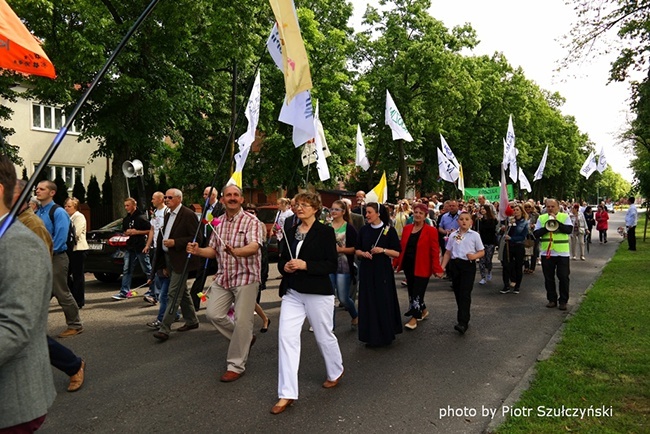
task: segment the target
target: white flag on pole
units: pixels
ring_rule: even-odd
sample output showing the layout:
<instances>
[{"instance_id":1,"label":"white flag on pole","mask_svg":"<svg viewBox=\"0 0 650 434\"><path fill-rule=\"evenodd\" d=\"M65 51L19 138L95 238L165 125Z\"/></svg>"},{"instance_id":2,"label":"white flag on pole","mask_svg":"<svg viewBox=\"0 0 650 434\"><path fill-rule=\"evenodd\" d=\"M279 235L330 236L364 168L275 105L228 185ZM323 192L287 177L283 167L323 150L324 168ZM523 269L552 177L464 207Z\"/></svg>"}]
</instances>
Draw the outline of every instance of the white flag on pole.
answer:
<instances>
[{"instance_id":1,"label":"white flag on pole","mask_svg":"<svg viewBox=\"0 0 650 434\"><path fill-rule=\"evenodd\" d=\"M259 119L261 94L260 87L260 73L258 71L249 99L248 104L246 108L245 115L248 121L248 127L246 132L239 137L237 141L239 146L240 151L246 147L250 147L255 139L255 134Z\"/></svg>"},{"instance_id":2,"label":"white flag on pole","mask_svg":"<svg viewBox=\"0 0 650 434\"><path fill-rule=\"evenodd\" d=\"M316 154L316 162L318 174L321 181L325 181L330 179L330 172L326 160L326 156L323 149L327 146L325 142L324 131L319 118L319 110L318 101L317 101L314 119L314 128L317 132L314 138L314 143Z\"/></svg>"},{"instance_id":3,"label":"white flag on pole","mask_svg":"<svg viewBox=\"0 0 650 434\"><path fill-rule=\"evenodd\" d=\"M282 122L293 126L293 135L292 137L295 148L299 147L306 142L315 137L315 132L312 102L311 100L310 91L303 91L294 97L289 104L285 101L282 106L279 119Z\"/></svg>"},{"instance_id":4,"label":"white flag on pole","mask_svg":"<svg viewBox=\"0 0 650 434\"><path fill-rule=\"evenodd\" d=\"M533 181L538 181L536 180L542 179L548 155L548 145L547 145L539 165L535 173Z\"/></svg>"},{"instance_id":5,"label":"white flag on pole","mask_svg":"<svg viewBox=\"0 0 650 434\"><path fill-rule=\"evenodd\" d=\"M500 221L506 220L508 217L506 213L509 206L509 200L508 195L506 178L504 165L502 163L501 168L500 195L498 217Z\"/></svg>"},{"instance_id":6,"label":"white flag on pole","mask_svg":"<svg viewBox=\"0 0 650 434\"><path fill-rule=\"evenodd\" d=\"M404 121L395 104L388 90L386 90L386 97L385 124L391 127L393 140L403 139L409 142L413 141L412 137L405 126Z\"/></svg>"},{"instance_id":7,"label":"white flag on pole","mask_svg":"<svg viewBox=\"0 0 650 434\"><path fill-rule=\"evenodd\" d=\"M596 157L592 150L587 158L584 163L580 170L580 174L584 176L585 178L589 178L593 172L597 170L597 166Z\"/></svg>"},{"instance_id":8,"label":"white flag on pole","mask_svg":"<svg viewBox=\"0 0 650 434\"><path fill-rule=\"evenodd\" d=\"M251 147L250 143L249 145L245 146L234 156L235 164L235 170L226 185L230 185L234 184L242 188L243 186L242 176L243 168L247 159Z\"/></svg>"},{"instance_id":9,"label":"white flag on pole","mask_svg":"<svg viewBox=\"0 0 650 434\"><path fill-rule=\"evenodd\" d=\"M316 109L314 118L315 124L316 136L319 136L322 144L322 152L327 159L331 154L327 144L322 123L321 123L319 115L319 103L317 99L316 104ZM301 156L303 167L313 163L317 161L317 154L315 144L315 137L314 140L310 140L305 143Z\"/></svg>"},{"instance_id":10,"label":"white flag on pole","mask_svg":"<svg viewBox=\"0 0 650 434\"><path fill-rule=\"evenodd\" d=\"M282 47L281 38L277 26L277 21L273 27L270 35L267 41L267 49L277 67L284 73L283 63L282 52Z\"/></svg>"},{"instance_id":11,"label":"white flag on pole","mask_svg":"<svg viewBox=\"0 0 650 434\"><path fill-rule=\"evenodd\" d=\"M464 177L462 165L459 165L458 169L459 171L459 175L458 179L457 187L462 193L464 197L465 190Z\"/></svg>"},{"instance_id":12,"label":"white flag on pole","mask_svg":"<svg viewBox=\"0 0 650 434\"><path fill-rule=\"evenodd\" d=\"M522 169L520 167L519 169L519 173L518 175L521 189L528 191L530 193L532 190L532 188Z\"/></svg>"},{"instance_id":13,"label":"white flag on pole","mask_svg":"<svg viewBox=\"0 0 650 434\"><path fill-rule=\"evenodd\" d=\"M504 147L503 160L504 168L507 168L510 162L512 149L515 147L515 136L513 124L512 119L512 115L510 115L509 119L507 132L506 137L504 140Z\"/></svg>"},{"instance_id":14,"label":"white flag on pole","mask_svg":"<svg viewBox=\"0 0 650 434\"><path fill-rule=\"evenodd\" d=\"M455 167L459 168L460 164L456 158L453 152L444 138L442 134L440 134L442 152L444 153L448 160L449 160L453 163Z\"/></svg>"},{"instance_id":15,"label":"white flag on pole","mask_svg":"<svg viewBox=\"0 0 650 434\"><path fill-rule=\"evenodd\" d=\"M444 154L438 147L437 149L438 159L439 177L444 180L450 182L454 182L458 179L460 174L458 169Z\"/></svg>"},{"instance_id":16,"label":"white flag on pole","mask_svg":"<svg viewBox=\"0 0 650 434\"><path fill-rule=\"evenodd\" d=\"M504 170L509 167L509 176L513 182L517 183L518 170L517 166L516 155L518 154L518 150L514 146L509 148L509 155L506 156L502 164L504 168ZM507 146L505 139L504 138L504 150Z\"/></svg>"},{"instance_id":17,"label":"white flag on pole","mask_svg":"<svg viewBox=\"0 0 650 434\"><path fill-rule=\"evenodd\" d=\"M602 173L606 170L607 166L607 160L604 153L604 148L602 145L601 148L598 160L597 169L600 172L598 173Z\"/></svg>"},{"instance_id":18,"label":"white flag on pole","mask_svg":"<svg viewBox=\"0 0 650 434\"><path fill-rule=\"evenodd\" d=\"M309 90L297 94L288 104L286 95L280 114L279 120L284 123L293 126L293 131L292 140L296 148L307 142L315 137L315 131L313 117L313 108ZM277 67L284 73L282 54L282 47L276 22L267 41L267 48Z\"/></svg>"},{"instance_id":19,"label":"white flag on pole","mask_svg":"<svg viewBox=\"0 0 650 434\"><path fill-rule=\"evenodd\" d=\"M366 150L361 130L359 123L357 127L356 150L355 165L359 166L365 171L369 170L370 165L366 154Z\"/></svg>"}]
</instances>

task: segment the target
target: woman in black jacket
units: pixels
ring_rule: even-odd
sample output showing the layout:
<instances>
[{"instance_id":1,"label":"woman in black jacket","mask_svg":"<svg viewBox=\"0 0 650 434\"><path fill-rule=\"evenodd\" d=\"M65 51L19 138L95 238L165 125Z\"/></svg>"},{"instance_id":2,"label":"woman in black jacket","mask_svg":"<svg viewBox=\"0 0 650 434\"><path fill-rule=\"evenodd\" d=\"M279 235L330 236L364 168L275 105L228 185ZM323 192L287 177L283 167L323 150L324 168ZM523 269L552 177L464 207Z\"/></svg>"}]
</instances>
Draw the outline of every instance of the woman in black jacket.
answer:
<instances>
[{"instance_id":1,"label":"woman in black jacket","mask_svg":"<svg viewBox=\"0 0 650 434\"><path fill-rule=\"evenodd\" d=\"M480 234L481 240L485 248L485 255L479 261L479 267L481 278L479 284L483 285L492 278L492 262L495 249L497 244L496 233L496 229L498 221L492 211L492 208L488 203L480 206L477 218L474 224L476 232Z\"/></svg>"},{"instance_id":2,"label":"woman in black jacket","mask_svg":"<svg viewBox=\"0 0 650 434\"><path fill-rule=\"evenodd\" d=\"M283 277L281 284L282 300L279 323L279 372L278 395L280 399L271 410L272 415L282 413L294 400L298 399L298 370L300 359L300 337L305 318L309 319L319 348L325 362L327 377L323 384L323 388L331 388L337 385L344 372L341 354L337 339L333 332L334 293L329 275L337 272L337 254L334 230L316 220L316 216L320 214L321 204L320 197L313 193L301 193L295 196L296 213L302 224L288 230L284 236L289 248L283 249L278 264L278 268Z\"/></svg>"}]
</instances>

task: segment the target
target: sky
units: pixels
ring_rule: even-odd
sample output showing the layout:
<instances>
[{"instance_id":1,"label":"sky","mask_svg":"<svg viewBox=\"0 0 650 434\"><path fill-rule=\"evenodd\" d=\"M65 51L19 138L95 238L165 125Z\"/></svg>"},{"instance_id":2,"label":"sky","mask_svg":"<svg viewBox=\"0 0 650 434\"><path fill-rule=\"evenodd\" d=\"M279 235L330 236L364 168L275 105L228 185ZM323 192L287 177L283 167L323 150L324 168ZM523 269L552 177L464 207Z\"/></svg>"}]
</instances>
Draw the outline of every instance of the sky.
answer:
<instances>
[{"instance_id":1,"label":"sky","mask_svg":"<svg viewBox=\"0 0 650 434\"><path fill-rule=\"evenodd\" d=\"M565 0L546 0L542 2L531 0L431 0L430 14L450 28L469 22L476 31L480 43L472 52L477 55L492 54L496 51L503 53L513 67L522 67L527 78L538 84L541 88L560 93L567 101L561 109L565 115L573 115L582 133L587 133L596 146L596 153L603 145L606 157L613 170L630 182L634 176L628 166L629 156L615 138L625 128L629 113L629 85L625 83L606 83L612 58L594 57L557 72L559 61L567 54L559 40L568 33L576 16L571 7L564 4ZM368 3L378 6L378 1L352 0L355 10L353 21L359 23ZM504 135L508 124L504 119ZM514 122L516 135L516 118Z\"/></svg>"}]
</instances>

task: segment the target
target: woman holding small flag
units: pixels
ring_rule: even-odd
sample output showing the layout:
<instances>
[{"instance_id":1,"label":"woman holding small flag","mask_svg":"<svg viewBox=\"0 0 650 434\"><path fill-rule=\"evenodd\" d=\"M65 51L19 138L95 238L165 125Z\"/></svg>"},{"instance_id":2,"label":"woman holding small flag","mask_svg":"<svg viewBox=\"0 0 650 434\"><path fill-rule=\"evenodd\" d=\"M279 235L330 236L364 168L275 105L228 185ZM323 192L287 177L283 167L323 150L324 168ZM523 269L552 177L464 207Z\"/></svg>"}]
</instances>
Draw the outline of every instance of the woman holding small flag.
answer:
<instances>
[{"instance_id":1,"label":"woman holding small flag","mask_svg":"<svg viewBox=\"0 0 650 434\"><path fill-rule=\"evenodd\" d=\"M272 415L282 413L298 398L298 370L300 362L301 334L304 321L307 317L313 329L317 344L324 360L327 374L326 381L322 384L322 388L333 388L339 383L344 371L341 352L336 337L333 332L333 318L334 294L329 276L337 271L337 254L335 233L333 229L319 222L315 217L320 214L322 204L319 196L314 193L300 193L294 197L296 213L301 223L284 232L284 241L288 247L281 251L278 268L283 277L280 287L282 299L279 322L278 345L278 392L279 400L271 410Z\"/></svg>"},{"instance_id":2,"label":"woman holding small flag","mask_svg":"<svg viewBox=\"0 0 650 434\"><path fill-rule=\"evenodd\" d=\"M359 282L359 339L371 347L389 345L402 330L399 305L397 297L392 259L399 257L401 249L399 239L394 228L389 226L389 216L385 207L373 202L366 205L366 214L367 224L361 228L356 247L356 254L360 259Z\"/></svg>"}]
</instances>

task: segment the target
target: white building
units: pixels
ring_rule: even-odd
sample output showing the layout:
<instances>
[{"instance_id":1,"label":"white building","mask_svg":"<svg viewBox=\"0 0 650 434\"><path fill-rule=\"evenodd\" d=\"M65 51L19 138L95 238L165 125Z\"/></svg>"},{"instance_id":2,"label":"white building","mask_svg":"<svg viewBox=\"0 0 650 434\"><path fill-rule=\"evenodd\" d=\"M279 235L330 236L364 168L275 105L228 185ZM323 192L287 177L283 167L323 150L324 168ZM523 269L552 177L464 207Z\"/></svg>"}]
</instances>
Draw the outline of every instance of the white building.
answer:
<instances>
[{"instance_id":1,"label":"white building","mask_svg":"<svg viewBox=\"0 0 650 434\"><path fill-rule=\"evenodd\" d=\"M23 165L27 170L27 174L30 178L65 121L65 114L61 108L49 106L30 100L19 97L15 103L4 100L0 102L14 111L12 118L4 125L15 130L14 134L5 138L10 145L19 146L19 155L23 160ZM91 160L91 154L98 148L95 140L78 142L79 135L76 131L73 124L45 169L49 172L47 178L53 181L59 174L65 180L70 193L77 179L81 178L84 185L87 188L91 175L95 175L100 185L103 183L106 170L111 168L109 159L102 157ZM22 177L23 166L16 166L18 178ZM16 90L20 93L25 91L25 87L19 86Z\"/></svg>"}]
</instances>

